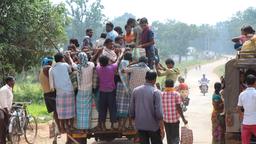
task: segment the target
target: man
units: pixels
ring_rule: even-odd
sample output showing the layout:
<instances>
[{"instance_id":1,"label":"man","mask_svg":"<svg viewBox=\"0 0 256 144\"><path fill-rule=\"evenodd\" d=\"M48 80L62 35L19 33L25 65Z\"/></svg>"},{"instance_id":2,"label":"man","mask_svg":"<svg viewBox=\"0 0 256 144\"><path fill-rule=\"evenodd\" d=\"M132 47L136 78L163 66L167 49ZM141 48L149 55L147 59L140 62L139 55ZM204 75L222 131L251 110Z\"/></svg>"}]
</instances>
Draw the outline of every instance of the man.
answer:
<instances>
[{"instance_id":1,"label":"man","mask_svg":"<svg viewBox=\"0 0 256 144\"><path fill-rule=\"evenodd\" d=\"M8 128L9 114L12 106L13 100L13 89L15 82L15 81L14 77L10 76L8 76L5 80L6 85L3 86L0 90L0 144L6 144L7 128Z\"/></svg>"},{"instance_id":2,"label":"man","mask_svg":"<svg viewBox=\"0 0 256 144\"><path fill-rule=\"evenodd\" d=\"M149 60L148 65L150 68L151 69L153 69L155 62L155 48L154 43L155 45L154 35L153 31L149 28L148 24L148 20L146 18L142 18L141 20L140 18L140 25L142 29L141 38L140 36L141 40L140 38L140 44L136 47L140 48L145 49L146 53L146 55L148 59Z\"/></svg>"},{"instance_id":3,"label":"man","mask_svg":"<svg viewBox=\"0 0 256 144\"><path fill-rule=\"evenodd\" d=\"M69 75L72 71L71 69L72 67L65 62L63 54L59 53L57 53L54 57L56 64L51 68L49 72L49 76L50 86L51 90L56 90L56 106L58 117L60 121L61 132L66 132L70 130L73 126L73 119L75 115L75 96L73 86ZM68 55L68 58L70 58L70 55Z\"/></svg>"},{"instance_id":4,"label":"man","mask_svg":"<svg viewBox=\"0 0 256 144\"><path fill-rule=\"evenodd\" d=\"M48 112L49 113L53 112L53 116L56 123L58 127L59 128L60 128L57 114L56 109L56 95L55 91L51 91L50 87L49 78L49 69L52 67L53 57L45 57L43 60L42 65L42 69L40 71L39 75L39 79L44 95L45 104Z\"/></svg>"},{"instance_id":5,"label":"man","mask_svg":"<svg viewBox=\"0 0 256 144\"><path fill-rule=\"evenodd\" d=\"M93 47L92 38L93 34L93 30L91 28L87 28L89 29L86 29L86 35L83 41L83 45L82 50L87 53L88 51L92 51Z\"/></svg>"},{"instance_id":6,"label":"man","mask_svg":"<svg viewBox=\"0 0 256 144\"><path fill-rule=\"evenodd\" d=\"M165 82L165 89L162 93L162 103L164 116L163 120L164 120L165 129L167 137L167 144L179 144L179 123L180 116L185 124L187 124L187 120L184 117L183 112L181 108L182 99L179 93L175 90L174 85L174 81L170 79L167 79Z\"/></svg>"},{"instance_id":7,"label":"man","mask_svg":"<svg viewBox=\"0 0 256 144\"><path fill-rule=\"evenodd\" d=\"M102 48L104 47L104 43L106 38L106 33L101 33L100 38L96 40L95 45L95 49Z\"/></svg>"},{"instance_id":8,"label":"man","mask_svg":"<svg viewBox=\"0 0 256 144\"><path fill-rule=\"evenodd\" d=\"M141 143L144 144L150 144L150 140L152 144L162 144L161 136L160 131L160 126L162 127L163 114L162 110L161 99L161 93L154 86L156 82L157 75L156 72L152 71L147 71L145 79L146 79L146 83L136 88L135 88L132 94L132 99L130 109L130 114L131 118L135 120L135 126L138 131Z\"/></svg>"},{"instance_id":9,"label":"man","mask_svg":"<svg viewBox=\"0 0 256 144\"><path fill-rule=\"evenodd\" d=\"M135 88L139 86L144 84L145 82L145 78L147 71L151 70L150 69L147 65L148 61L147 57L143 56L139 58L139 63L137 64L132 65L124 69L123 71L130 74L129 85L129 90L131 93L134 89Z\"/></svg>"},{"instance_id":10,"label":"man","mask_svg":"<svg viewBox=\"0 0 256 144\"><path fill-rule=\"evenodd\" d=\"M204 73L203 76L199 81L200 85L199 87L201 91L202 85L206 85L208 91L208 84L210 80L207 79L205 75Z\"/></svg>"},{"instance_id":11,"label":"man","mask_svg":"<svg viewBox=\"0 0 256 144\"><path fill-rule=\"evenodd\" d=\"M117 49L114 48L114 44L112 40L108 38L108 39L105 40L104 45L105 47L103 48L102 55L107 56L109 60L109 63L112 64L116 62L118 57L117 58L117 54L115 50Z\"/></svg>"},{"instance_id":12,"label":"man","mask_svg":"<svg viewBox=\"0 0 256 144\"><path fill-rule=\"evenodd\" d=\"M106 39L112 39L110 40L115 41L115 39L118 35L118 34L114 29L113 31L114 26L113 23L109 22L107 23L106 24L106 30L107 34Z\"/></svg>"},{"instance_id":13,"label":"man","mask_svg":"<svg viewBox=\"0 0 256 144\"><path fill-rule=\"evenodd\" d=\"M242 122L242 128L241 132L242 144L249 144L250 142L251 137L252 133L255 137L256 135L256 121L255 116L256 118L256 107L255 102L256 104L256 92L255 87L256 89L256 78L255 76L250 74L246 78L246 82L248 86L242 93L240 93L238 101L238 111L240 115L243 115ZM242 114L242 109L244 109L244 114Z\"/></svg>"}]
</instances>

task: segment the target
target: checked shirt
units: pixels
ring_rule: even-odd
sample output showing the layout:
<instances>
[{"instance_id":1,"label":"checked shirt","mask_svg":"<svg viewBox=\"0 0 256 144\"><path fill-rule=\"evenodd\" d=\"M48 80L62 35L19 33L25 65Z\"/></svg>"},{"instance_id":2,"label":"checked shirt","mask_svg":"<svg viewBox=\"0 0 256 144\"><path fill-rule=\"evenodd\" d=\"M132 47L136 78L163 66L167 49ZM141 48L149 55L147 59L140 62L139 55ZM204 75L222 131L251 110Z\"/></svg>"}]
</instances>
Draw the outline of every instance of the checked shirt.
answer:
<instances>
[{"instance_id":1,"label":"checked shirt","mask_svg":"<svg viewBox=\"0 0 256 144\"><path fill-rule=\"evenodd\" d=\"M161 97L162 95L162 104L164 116L163 120L167 123L175 123L179 121L180 117L180 116L176 108L177 103L178 104L181 104L182 100L180 94L173 88L167 88L162 92Z\"/></svg>"}]
</instances>

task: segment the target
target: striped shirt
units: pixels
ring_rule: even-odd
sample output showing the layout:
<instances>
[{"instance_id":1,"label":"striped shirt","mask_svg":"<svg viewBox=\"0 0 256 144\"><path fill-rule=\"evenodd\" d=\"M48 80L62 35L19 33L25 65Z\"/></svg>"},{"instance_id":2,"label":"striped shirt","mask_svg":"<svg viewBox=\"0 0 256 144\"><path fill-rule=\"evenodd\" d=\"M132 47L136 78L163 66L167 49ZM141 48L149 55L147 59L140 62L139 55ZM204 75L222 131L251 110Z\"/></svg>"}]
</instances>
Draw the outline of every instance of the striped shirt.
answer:
<instances>
[{"instance_id":1,"label":"striped shirt","mask_svg":"<svg viewBox=\"0 0 256 144\"><path fill-rule=\"evenodd\" d=\"M150 68L144 63L139 63L134 65L133 65L126 68L125 71L125 72L130 73L129 87L130 91L131 91L135 90L133 89L139 86L144 84L145 82L145 80L146 72L150 70Z\"/></svg>"}]
</instances>

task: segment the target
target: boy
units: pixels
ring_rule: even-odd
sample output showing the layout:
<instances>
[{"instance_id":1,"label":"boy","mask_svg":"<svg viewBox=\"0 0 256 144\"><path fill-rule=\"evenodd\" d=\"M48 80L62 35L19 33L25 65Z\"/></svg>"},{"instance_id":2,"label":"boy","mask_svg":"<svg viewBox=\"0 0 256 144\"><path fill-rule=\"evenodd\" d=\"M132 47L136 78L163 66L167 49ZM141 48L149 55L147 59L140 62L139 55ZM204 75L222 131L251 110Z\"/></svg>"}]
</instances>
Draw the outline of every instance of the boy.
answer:
<instances>
[{"instance_id":1,"label":"boy","mask_svg":"<svg viewBox=\"0 0 256 144\"><path fill-rule=\"evenodd\" d=\"M140 27L142 28L142 32L140 38L141 38L140 40L140 44L136 47L140 48L145 49L146 55L146 56L148 59L148 65L150 69L153 69L155 62L155 48L154 43L155 45L154 35L153 31L149 28L148 24L148 20L146 18L142 18L141 20L140 18Z\"/></svg>"},{"instance_id":2,"label":"boy","mask_svg":"<svg viewBox=\"0 0 256 144\"><path fill-rule=\"evenodd\" d=\"M185 118L182 111L181 106L182 100L180 94L175 90L174 85L174 81L170 79L167 79L165 82L165 89L162 93L162 104L164 116L163 121L164 119L164 124L167 137L167 144L174 144L179 143L179 123L180 116L185 124L189 123L188 122Z\"/></svg>"},{"instance_id":3,"label":"boy","mask_svg":"<svg viewBox=\"0 0 256 144\"><path fill-rule=\"evenodd\" d=\"M169 80L170 79L175 83L179 74L180 74L180 70L178 68L174 68L175 62L170 58L168 58L165 62L166 66L168 67L166 68L163 67L163 71L162 71L159 69L157 69L157 72L159 76L166 76L166 80Z\"/></svg>"},{"instance_id":4,"label":"boy","mask_svg":"<svg viewBox=\"0 0 256 144\"><path fill-rule=\"evenodd\" d=\"M116 87L114 79L115 73L118 67L118 63L121 57L122 57L122 52L121 54L118 58L117 62L112 64L109 64L109 59L108 57L104 55L100 56L99 61L100 64L96 66L96 71L99 78L99 89L100 93L99 100L99 126L100 130L105 131L106 131L106 127L105 123L107 114L107 110L109 110L110 114L111 128L111 130L114 130L114 124L116 121L116 96L115 91Z\"/></svg>"}]
</instances>

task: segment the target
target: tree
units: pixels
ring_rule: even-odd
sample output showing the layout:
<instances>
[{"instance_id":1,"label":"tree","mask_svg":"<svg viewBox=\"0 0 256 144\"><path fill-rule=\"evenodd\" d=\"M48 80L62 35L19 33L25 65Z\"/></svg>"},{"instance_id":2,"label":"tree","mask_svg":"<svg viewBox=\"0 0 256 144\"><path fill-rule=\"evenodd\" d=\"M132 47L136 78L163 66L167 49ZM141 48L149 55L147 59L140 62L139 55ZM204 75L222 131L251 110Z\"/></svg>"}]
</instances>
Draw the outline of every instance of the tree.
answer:
<instances>
[{"instance_id":1,"label":"tree","mask_svg":"<svg viewBox=\"0 0 256 144\"><path fill-rule=\"evenodd\" d=\"M105 19L105 15L102 12L102 11L104 7L101 3L101 0L97 0L90 5L88 0L66 0L66 2L70 10L66 12L70 17L72 21L71 20L71 25L68 26L66 30L67 30L68 36L70 38L76 38L80 41L82 41L85 35L85 31L88 27L89 28L93 29L95 35L99 36L102 31L103 27L102 23L103 23Z\"/></svg>"},{"instance_id":2,"label":"tree","mask_svg":"<svg viewBox=\"0 0 256 144\"><path fill-rule=\"evenodd\" d=\"M115 26L120 26L124 31L124 28L126 24L128 19L131 18L135 18L135 16L133 14L129 13L124 13L124 14L120 16L115 18L112 22Z\"/></svg>"},{"instance_id":3,"label":"tree","mask_svg":"<svg viewBox=\"0 0 256 144\"><path fill-rule=\"evenodd\" d=\"M18 72L18 73L24 70L28 70L32 67L39 64L40 58L45 55L51 53L54 47L63 43L66 39L64 28L67 23L67 18L65 14L65 8L64 4L61 4L53 6L48 0L11 0L13 1L6 0L2 0L0 6L0 62L1 72L2 76L7 75L11 73Z\"/></svg>"},{"instance_id":4,"label":"tree","mask_svg":"<svg viewBox=\"0 0 256 144\"><path fill-rule=\"evenodd\" d=\"M167 21L169 22L162 24L164 23L154 22L152 25L154 30L156 34L157 42L158 48L159 46L160 54L164 57L169 57L169 55L174 54L179 56L179 62L181 61L181 57L184 56L186 56L187 52L187 48L189 47L189 42L195 38L196 32L196 26L194 25L188 25L184 23L173 21Z\"/></svg>"}]
</instances>

